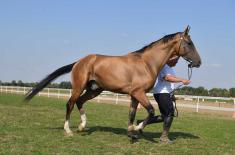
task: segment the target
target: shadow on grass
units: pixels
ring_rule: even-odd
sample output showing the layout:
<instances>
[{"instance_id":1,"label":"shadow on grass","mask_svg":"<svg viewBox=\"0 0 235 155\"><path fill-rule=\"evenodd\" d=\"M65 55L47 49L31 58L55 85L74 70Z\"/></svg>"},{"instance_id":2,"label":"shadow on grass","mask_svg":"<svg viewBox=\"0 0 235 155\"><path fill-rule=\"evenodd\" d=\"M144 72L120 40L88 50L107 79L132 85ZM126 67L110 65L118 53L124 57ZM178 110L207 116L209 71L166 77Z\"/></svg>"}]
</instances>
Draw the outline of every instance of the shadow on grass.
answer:
<instances>
[{"instance_id":1,"label":"shadow on grass","mask_svg":"<svg viewBox=\"0 0 235 155\"><path fill-rule=\"evenodd\" d=\"M91 126L93 127L86 128L84 131L80 132L79 132L81 136L91 135L94 132L108 132L119 135L127 135L127 130L123 128L108 127L104 126ZM171 133L170 131L169 138L172 139L198 139L199 137L194 135L190 133L180 132L176 132L172 131ZM157 132L151 132L145 131L141 134L139 134L139 137L140 139L143 138L149 141L153 142L157 142L157 141L153 139L155 139L160 137L161 135L161 133ZM46 129L55 130L63 130L63 127L56 127L52 128L48 128ZM77 127L76 126L72 126L71 129L77 129Z\"/></svg>"},{"instance_id":2,"label":"shadow on grass","mask_svg":"<svg viewBox=\"0 0 235 155\"><path fill-rule=\"evenodd\" d=\"M194 135L190 133L180 132L170 132L169 134L169 138L173 140L176 139L198 139L199 137ZM152 132L145 132L142 134L142 138L143 137L147 140L154 142L155 142L154 138L160 138L161 134L162 133L156 132L158 133Z\"/></svg>"},{"instance_id":3,"label":"shadow on grass","mask_svg":"<svg viewBox=\"0 0 235 155\"><path fill-rule=\"evenodd\" d=\"M91 126L93 127L86 128L85 131L79 132L82 135L80 136L84 136L92 134L94 132L108 132L119 135L127 135L127 130L123 128L108 127L104 126ZM170 139L198 139L199 137L194 135L190 133L181 132L177 132L172 131L169 135ZM139 134L139 137L140 139L143 138L149 141L153 142L157 142L157 141L153 139L155 139L160 137L161 135L161 133L157 132L153 132L145 131L141 134ZM63 127L58 127L54 128L50 128L48 129L57 130L63 130ZM78 128L75 126L70 127L73 129L74 129Z\"/></svg>"},{"instance_id":4,"label":"shadow on grass","mask_svg":"<svg viewBox=\"0 0 235 155\"><path fill-rule=\"evenodd\" d=\"M56 130L64 130L64 127L62 126L58 127L47 127L43 129ZM71 129L77 129L79 127L75 126L70 126Z\"/></svg>"}]
</instances>

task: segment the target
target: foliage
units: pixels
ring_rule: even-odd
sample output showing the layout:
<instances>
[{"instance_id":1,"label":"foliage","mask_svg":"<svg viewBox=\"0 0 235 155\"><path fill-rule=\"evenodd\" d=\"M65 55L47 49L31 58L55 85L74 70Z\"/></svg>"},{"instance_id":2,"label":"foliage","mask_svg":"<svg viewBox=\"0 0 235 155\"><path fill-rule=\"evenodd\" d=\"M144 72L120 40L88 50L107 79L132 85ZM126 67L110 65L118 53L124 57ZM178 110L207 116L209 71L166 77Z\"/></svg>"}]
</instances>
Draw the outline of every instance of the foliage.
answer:
<instances>
[{"instance_id":1,"label":"foliage","mask_svg":"<svg viewBox=\"0 0 235 155\"><path fill-rule=\"evenodd\" d=\"M235 97L235 88L230 88L229 91L230 97Z\"/></svg>"},{"instance_id":2,"label":"foliage","mask_svg":"<svg viewBox=\"0 0 235 155\"><path fill-rule=\"evenodd\" d=\"M217 97L222 97L220 96L225 97L229 97L230 95L228 90L226 89L217 88L213 88L210 90L209 91L210 96Z\"/></svg>"},{"instance_id":3,"label":"foliage","mask_svg":"<svg viewBox=\"0 0 235 155\"><path fill-rule=\"evenodd\" d=\"M192 87L186 86L182 88L176 90L176 94L183 95L194 95L203 96L207 96L209 95L208 90L203 87L194 88Z\"/></svg>"},{"instance_id":4,"label":"foliage","mask_svg":"<svg viewBox=\"0 0 235 155\"><path fill-rule=\"evenodd\" d=\"M63 83L62 81L59 85L60 88L71 89L72 88L71 83L72 82L68 82L64 81Z\"/></svg>"}]
</instances>

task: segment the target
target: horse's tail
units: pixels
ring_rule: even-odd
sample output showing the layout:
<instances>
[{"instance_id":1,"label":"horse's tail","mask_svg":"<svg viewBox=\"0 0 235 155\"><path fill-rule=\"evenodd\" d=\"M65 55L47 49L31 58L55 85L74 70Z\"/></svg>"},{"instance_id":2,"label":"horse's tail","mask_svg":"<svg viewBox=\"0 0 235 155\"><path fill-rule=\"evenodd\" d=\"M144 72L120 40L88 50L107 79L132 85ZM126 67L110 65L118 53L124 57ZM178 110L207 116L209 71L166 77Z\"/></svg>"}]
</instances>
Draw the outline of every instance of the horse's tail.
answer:
<instances>
[{"instance_id":1,"label":"horse's tail","mask_svg":"<svg viewBox=\"0 0 235 155\"><path fill-rule=\"evenodd\" d=\"M60 68L56 70L52 73L50 74L36 85L36 86L27 93L25 98L24 101L26 101L26 102L31 100L35 95L45 87L51 82L57 78L58 77L64 74L69 73L72 69L75 63L73 63L68 65L67 65Z\"/></svg>"}]
</instances>

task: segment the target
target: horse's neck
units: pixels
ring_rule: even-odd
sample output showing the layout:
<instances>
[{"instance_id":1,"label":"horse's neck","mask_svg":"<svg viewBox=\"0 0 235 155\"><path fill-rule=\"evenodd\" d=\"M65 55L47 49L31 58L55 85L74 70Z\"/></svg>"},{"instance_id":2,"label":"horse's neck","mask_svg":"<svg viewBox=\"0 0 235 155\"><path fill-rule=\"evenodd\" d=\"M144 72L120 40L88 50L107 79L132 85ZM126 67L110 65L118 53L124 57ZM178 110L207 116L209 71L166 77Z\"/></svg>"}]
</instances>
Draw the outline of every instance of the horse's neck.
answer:
<instances>
[{"instance_id":1,"label":"horse's neck","mask_svg":"<svg viewBox=\"0 0 235 155\"><path fill-rule=\"evenodd\" d=\"M154 77L156 77L158 74L160 70L167 62L171 56L174 51L173 45L170 47L166 47L166 46L162 44L160 45L156 45L149 49L143 53L142 52L142 57L150 69Z\"/></svg>"}]
</instances>

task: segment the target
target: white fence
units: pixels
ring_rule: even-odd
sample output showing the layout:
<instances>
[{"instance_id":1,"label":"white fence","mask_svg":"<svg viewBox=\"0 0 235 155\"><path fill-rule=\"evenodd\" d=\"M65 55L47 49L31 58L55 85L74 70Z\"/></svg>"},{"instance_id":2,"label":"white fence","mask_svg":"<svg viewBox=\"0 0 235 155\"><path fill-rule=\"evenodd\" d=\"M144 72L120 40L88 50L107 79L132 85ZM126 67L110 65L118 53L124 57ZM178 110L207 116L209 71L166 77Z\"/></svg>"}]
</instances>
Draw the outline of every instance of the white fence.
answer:
<instances>
[{"instance_id":1,"label":"white fence","mask_svg":"<svg viewBox=\"0 0 235 155\"><path fill-rule=\"evenodd\" d=\"M235 112L235 98L214 97L202 96L179 95L178 95L176 95L176 98L180 99L181 102L177 102L177 106L187 108L192 108L196 110L196 112L199 112L199 109L214 110L220 111ZM114 93L106 91L104 91L104 92L95 98L93 99L98 102L105 101L109 102L113 102L117 104L122 103L130 103L130 97L127 95ZM49 88L45 88L37 95L42 96L61 98L69 98L71 95L71 89L63 89ZM10 93L15 94L25 94L31 89L33 89L31 87L27 87L9 86L0 86L0 92ZM156 103L152 97L151 93L146 94L149 98L152 104L156 104ZM217 104L209 105L205 104L207 100L210 100L210 102L213 102ZM188 102L186 103L188 104L183 104L182 101ZM230 101L230 103L225 103L225 101Z\"/></svg>"}]
</instances>

